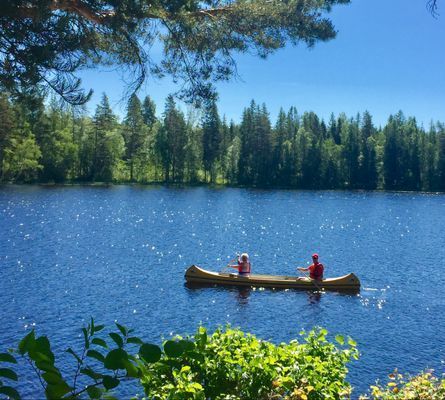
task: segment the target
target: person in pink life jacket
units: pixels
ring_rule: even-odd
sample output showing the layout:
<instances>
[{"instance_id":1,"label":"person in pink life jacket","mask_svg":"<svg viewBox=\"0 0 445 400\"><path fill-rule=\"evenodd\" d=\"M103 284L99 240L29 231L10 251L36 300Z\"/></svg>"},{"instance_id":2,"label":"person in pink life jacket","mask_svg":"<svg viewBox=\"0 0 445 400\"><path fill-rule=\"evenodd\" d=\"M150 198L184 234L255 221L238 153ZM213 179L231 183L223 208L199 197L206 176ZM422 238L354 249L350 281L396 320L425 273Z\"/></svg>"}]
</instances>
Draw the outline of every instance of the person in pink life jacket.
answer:
<instances>
[{"instance_id":1,"label":"person in pink life jacket","mask_svg":"<svg viewBox=\"0 0 445 400\"><path fill-rule=\"evenodd\" d=\"M238 256L238 261L236 265L229 265L229 267L237 269L239 274L242 275L247 275L251 273L251 264L249 259L249 255L246 253L242 253L241 256Z\"/></svg>"},{"instance_id":2,"label":"person in pink life jacket","mask_svg":"<svg viewBox=\"0 0 445 400\"><path fill-rule=\"evenodd\" d=\"M323 280L324 266L318 260L318 253L317 255L316 253L312 255L313 264L306 268L302 267L296 268L300 271L309 271L311 280L312 279L319 280Z\"/></svg>"}]
</instances>

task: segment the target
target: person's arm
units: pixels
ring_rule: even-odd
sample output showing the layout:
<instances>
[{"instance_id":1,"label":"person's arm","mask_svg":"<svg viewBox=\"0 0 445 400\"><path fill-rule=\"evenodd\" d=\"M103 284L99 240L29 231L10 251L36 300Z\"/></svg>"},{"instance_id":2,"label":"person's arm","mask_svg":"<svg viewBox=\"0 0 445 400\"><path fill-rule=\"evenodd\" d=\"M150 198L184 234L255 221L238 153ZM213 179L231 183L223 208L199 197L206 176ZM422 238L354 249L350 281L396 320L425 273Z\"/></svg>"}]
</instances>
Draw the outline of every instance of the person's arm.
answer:
<instances>
[{"instance_id":1,"label":"person's arm","mask_svg":"<svg viewBox=\"0 0 445 400\"><path fill-rule=\"evenodd\" d=\"M298 266L297 270L302 271L309 271L309 268L299 267Z\"/></svg>"}]
</instances>

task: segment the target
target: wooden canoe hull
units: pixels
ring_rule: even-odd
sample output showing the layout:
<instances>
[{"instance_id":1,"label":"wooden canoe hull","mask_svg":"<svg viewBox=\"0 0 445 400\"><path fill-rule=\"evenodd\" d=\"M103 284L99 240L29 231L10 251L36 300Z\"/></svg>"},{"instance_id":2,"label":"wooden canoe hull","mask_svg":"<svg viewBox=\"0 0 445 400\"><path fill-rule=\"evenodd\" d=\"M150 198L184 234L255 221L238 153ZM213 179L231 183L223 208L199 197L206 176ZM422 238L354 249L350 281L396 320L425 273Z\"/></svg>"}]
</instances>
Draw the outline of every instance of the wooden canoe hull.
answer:
<instances>
[{"instance_id":1,"label":"wooden canoe hull","mask_svg":"<svg viewBox=\"0 0 445 400\"><path fill-rule=\"evenodd\" d=\"M360 281L353 273L337 278L328 278L321 281L314 281L307 278L300 279L294 276L280 276L252 274L248 275L239 275L236 273L218 273L205 270L195 265L193 265L186 270L185 277L188 284L239 286L258 287L266 287L280 289L285 289L320 290L347 291L351 291L356 292L360 290Z\"/></svg>"}]
</instances>

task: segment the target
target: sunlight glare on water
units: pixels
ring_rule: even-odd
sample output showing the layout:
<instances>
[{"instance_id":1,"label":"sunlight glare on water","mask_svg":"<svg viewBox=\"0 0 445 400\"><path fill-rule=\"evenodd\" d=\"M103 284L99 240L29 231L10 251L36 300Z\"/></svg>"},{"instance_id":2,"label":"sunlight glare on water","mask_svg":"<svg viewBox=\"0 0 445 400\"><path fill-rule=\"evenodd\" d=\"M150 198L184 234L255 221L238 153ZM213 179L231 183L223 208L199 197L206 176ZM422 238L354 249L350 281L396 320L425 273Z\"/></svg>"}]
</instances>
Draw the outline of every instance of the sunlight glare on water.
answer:
<instances>
[{"instance_id":1,"label":"sunlight glare on water","mask_svg":"<svg viewBox=\"0 0 445 400\"><path fill-rule=\"evenodd\" d=\"M147 341L161 343L162 339L177 334L193 333L201 322L211 329L227 322L276 343L297 337L300 331L318 325L327 328L333 337L338 333L352 336L358 343L362 358L350 365L349 380L356 388L354 393L363 393L377 379L384 379L394 368L414 374L428 367L444 373L444 319L445 303L443 299L445 246L443 231L445 224L445 195L393 193L278 191L197 188L173 189L154 187L67 187L5 186L0 188L0 263L1 269L0 300L4 306L0 311L0 352L12 346L32 328L49 336L56 350L62 353L61 368L68 368L70 360L62 352L69 346L79 346L81 342L80 329L91 317L110 326L117 321L135 329L135 333ZM184 286L184 272L191 263L218 272L240 251L249 252L255 273L291 275L296 273L296 267L308 265L312 252L319 252L327 276L340 276L353 271L361 279L362 289L359 295L254 289L215 288L190 289ZM32 394L38 383L34 383L23 388L25 393ZM123 394L133 394L134 388L123 387Z\"/></svg>"}]
</instances>

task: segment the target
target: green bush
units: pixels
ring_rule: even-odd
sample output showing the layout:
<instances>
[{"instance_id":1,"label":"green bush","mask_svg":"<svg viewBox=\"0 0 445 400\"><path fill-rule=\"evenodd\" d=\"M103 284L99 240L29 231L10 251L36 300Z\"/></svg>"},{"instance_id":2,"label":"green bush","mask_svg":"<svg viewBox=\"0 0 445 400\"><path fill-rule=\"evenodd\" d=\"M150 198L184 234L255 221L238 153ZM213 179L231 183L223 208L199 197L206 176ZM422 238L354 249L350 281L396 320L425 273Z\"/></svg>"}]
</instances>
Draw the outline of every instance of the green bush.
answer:
<instances>
[{"instance_id":1,"label":"green bush","mask_svg":"<svg viewBox=\"0 0 445 400\"><path fill-rule=\"evenodd\" d=\"M230 327L220 328L210 335L204 327L199 328L195 335L186 338L176 337L163 343L162 347L144 342L133 334L132 330L116 323L116 331L105 333L104 325L97 325L92 321L83 329L83 344L80 350L66 349L73 361L72 374L63 374L56 364L56 359L47 336L37 337L33 329L20 342L17 348L0 354L0 398L20 399L20 393L10 384L19 380L23 367L28 366L35 371L43 392L34 394L37 398L58 399L113 399L112 392L122 381L133 380L140 383L147 399L154 400L278 400L350 399L352 389L346 379L347 363L359 357L354 340L339 335L335 337L336 344L328 341L326 329L317 328L307 333L302 333L300 339L277 345ZM445 400L445 380L434 377L431 371L413 377L400 375L396 370L385 385L377 384L371 387L370 394L361 396L360 400Z\"/></svg>"},{"instance_id":2,"label":"green bush","mask_svg":"<svg viewBox=\"0 0 445 400\"><path fill-rule=\"evenodd\" d=\"M361 396L359 400L367 400L371 399L376 400L441 400L445 399L445 379L440 379L434 376L431 371L424 372L416 376L404 376L396 371L389 375L389 380L385 386L384 386L379 383L371 387L371 394Z\"/></svg>"},{"instance_id":3,"label":"green bush","mask_svg":"<svg viewBox=\"0 0 445 400\"><path fill-rule=\"evenodd\" d=\"M168 341L164 345L164 353L158 362L144 366L141 381L148 399L213 399L217 400L242 399L337 399L347 397L352 389L346 381L346 363L358 355L355 342L350 338L345 345L345 340L341 335L336 338L342 348L337 347L326 339L327 331L323 329L316 329L304 335L301 343L296 340L278 345L259 339L238 329L218 329L210 336L205 328L201 327L195 335L187 340Z\"/></svg>"},{"instance_id":4,"label":"green bush","mask_svg":"<svg viewBox=\"0 0 445 400\"><path fill-rule=\"evenodd\" d=\"M104 325L95 325L93 318L86 328L82 328L83 338L83 348L77 352L70 348L65 351L72 356L74 362L72 375L70 379L62 373L56 365L56 358L51 348L50 342L46 336L36 337L34 329L20 341L17 348L5 353L0 353L0 367L5 363L8 367L0 368L0 396L4 396L14 399L20 399L20 394L14 387L10 386L10 382L19 380L18 372L25 366L32 368L37 376L43 392L35 397L39 398L56 399L71 399L88 397L92 399L109 398L108 392L116 387L124 380L141 378L140 369L145 357L154 363L160 359L161 351L159 347L149 344L145 344L138 338L131 335L133 331L121 325L116 323L117 331L108 333L108 343L103 336ZM131 355L127 350L139 346L139 352L135 355ZM17 368L10 368L14 364L18 364Z\"/></svg>"},{"instance_id":5,"label":"green bush","mask_svg":"<svg viewBox=\"0 0 445 400\"><path fill-rule=\"evenodd\" d=\"M19 391L5 382L17 381L22 364L31 366L37 375L42 388L42 396L49 399L102 398L112 398L110 393L124 380L139 380L148 399L216 399L336 399L349 397L352 388L346 381L347 363L358 356L355 341L336 336L337 346L327 340L327 331L319 328L302 335L301 342L295 340L277 345L230 327L218 329L210 335L204 327L200 327L195 335L186 339L179 337L164 342L162 348L150 343L145 343L124 326L116 324L117 331L105 334L104 325L96 325L92 319L89 325L82 329L84 339L82 349L76 352L70 348L66 349L74 361L72 377L64 376L56 364L56 359L47 336L36 337L34 330L27 334L20 342L17 349L0 354L0 396L20 399ZM19 361L18 368L10 368Z\"/></svg>"}]
</instances>

